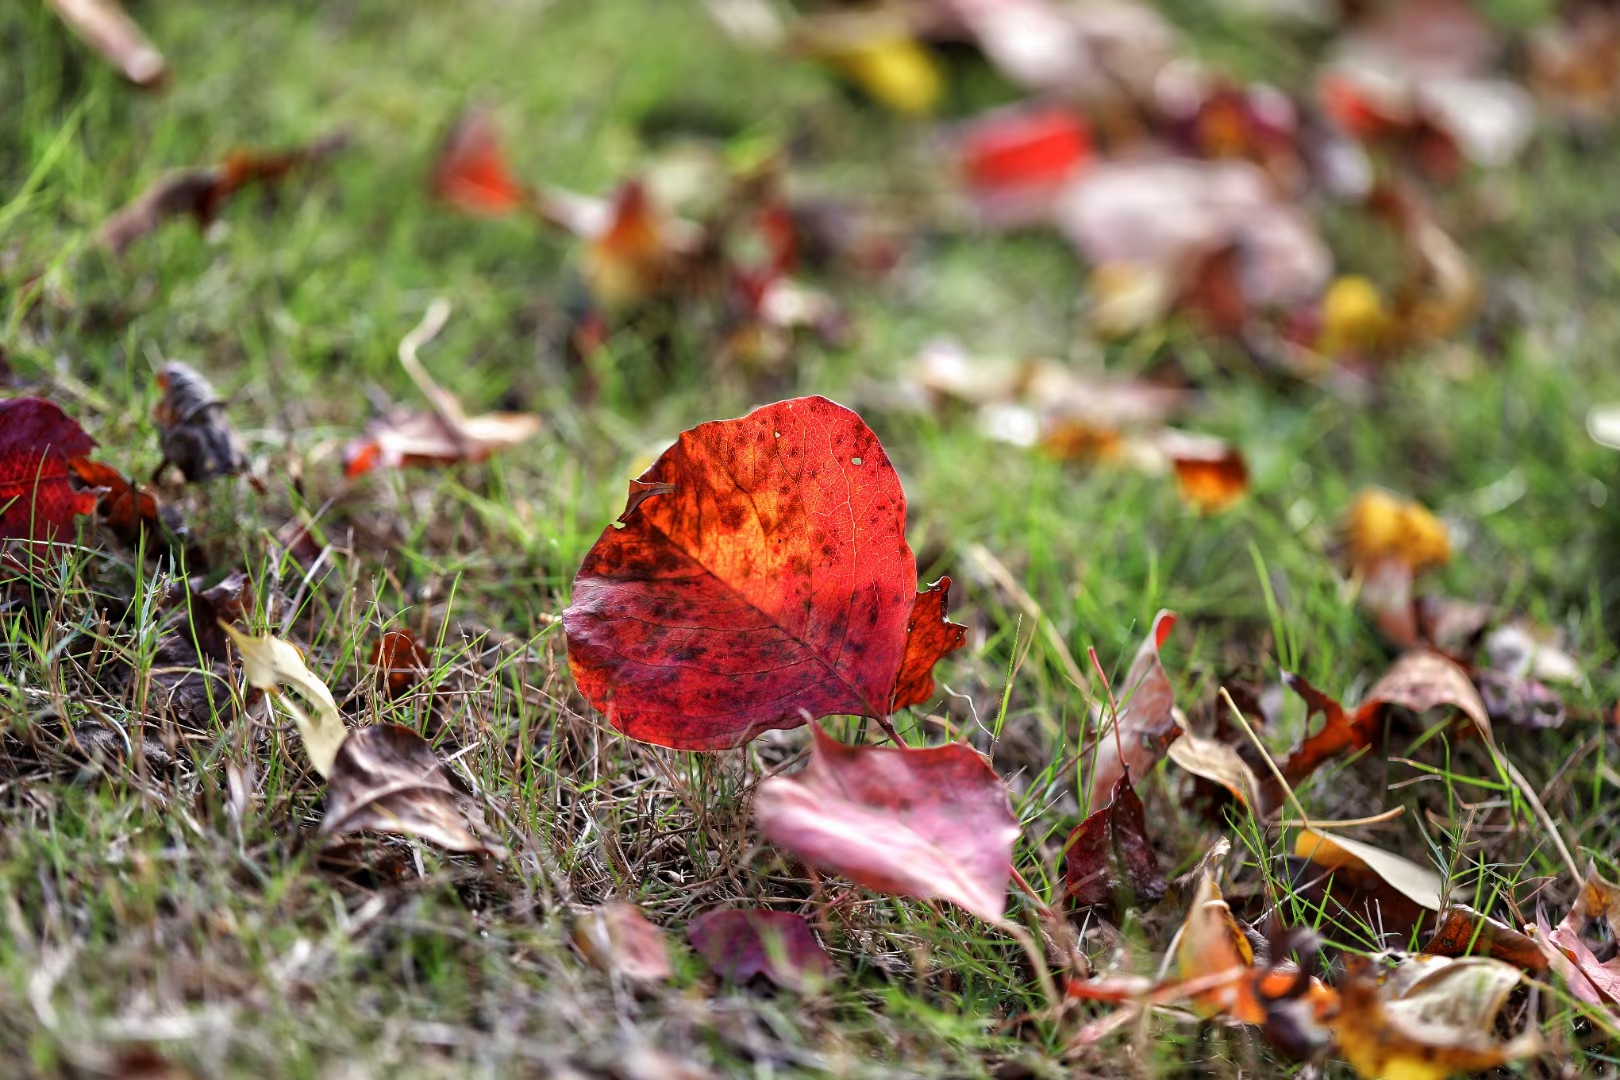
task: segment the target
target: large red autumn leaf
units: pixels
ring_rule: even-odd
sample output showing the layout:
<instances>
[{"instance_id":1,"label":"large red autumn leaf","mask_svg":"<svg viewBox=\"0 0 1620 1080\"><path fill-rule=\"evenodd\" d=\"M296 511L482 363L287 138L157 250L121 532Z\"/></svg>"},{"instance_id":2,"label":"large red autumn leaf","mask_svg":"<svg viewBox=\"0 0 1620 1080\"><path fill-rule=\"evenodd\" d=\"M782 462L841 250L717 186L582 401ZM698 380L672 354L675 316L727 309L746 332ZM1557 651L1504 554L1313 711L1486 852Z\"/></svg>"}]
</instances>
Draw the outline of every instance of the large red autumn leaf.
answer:
<instances>
[{"instance_id":1,"label":"large red autumn leaf","mask_svg":"<svg viewBox=\"0 0 1620 1080\"><path fill-rule=\"evenodd\" d=\"M1020 832L1003 782L981 753L960 742L926 749L845 746L812 724L815 750L808 767L796 776L767 778L759 787L755 809L765 837L810 864L846 876L871 889L902 895L949 900L987 921L998 921L1004 913L1013 846Z\"/></svg>"},{"instance_id":2,"label":"large red autumn leaf","mask_svg":"<svg viewBox=\"0 0 1620 1080\"><path fill-rule=\"evenodd\" d=\"M819 396L768 405L740 419L707 423L688 431L633 484L620 525L608 526L586 557L574 581L574 601L563 617L574 679L587 700L629 737L681 749L714 750L740 745L767 729L793 727L832 713L884 718L896 709L927 699L933 662L962 643L961 631L943 619L947 582L918 595L915 561L904 535L905 499L896 474L876 437L855 413Z\"/></svg>"},{"instance_id":3,"label":"large red autumn leaf","mask_svg":"<svg viewBox=\"0 0 1620 1080\"><path fill-rule=\"evenodd\" d=\"M56 405L40 398L22 397L0 401L0 540L19 539L44 542L71 540L74 516L92 513L96 504L96 492L75 489L69 479L69 461L89 454L95 445L89 435Z\"/></svg>"}]
</instances>

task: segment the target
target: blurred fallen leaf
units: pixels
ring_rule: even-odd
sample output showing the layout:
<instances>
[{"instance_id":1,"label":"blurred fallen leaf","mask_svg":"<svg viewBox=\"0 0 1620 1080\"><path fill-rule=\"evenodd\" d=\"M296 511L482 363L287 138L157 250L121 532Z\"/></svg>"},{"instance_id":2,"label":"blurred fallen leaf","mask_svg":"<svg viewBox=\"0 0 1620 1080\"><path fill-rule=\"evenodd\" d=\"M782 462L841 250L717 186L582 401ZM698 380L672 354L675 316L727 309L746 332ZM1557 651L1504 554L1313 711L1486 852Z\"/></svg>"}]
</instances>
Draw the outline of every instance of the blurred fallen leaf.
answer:
<instances>
[{"instance_id":1,"label":"blurred fallen leaf","mask_svg":"<svg viewBox=\"0 0 1620 1080\"><path fill-rule=\"evenodd\" d=\"M968 195L987 224L1004 228L1043 224L1051 220L1055 202L1065 188L1094 158L1089 126L1075 109L1057 104L1020 104L999 109L969 122L954 136L954 147Z\"/></svg>"},{"instance_id":2,"label":"blurred fallen leaf","mask_svg":"<svg viewBox=\"0 0 1620 1080\"><path fill-rule=\"evenodd\" d=\"M1243 455L1236 447L1222 439L1166 429L1154 441L1158 450L1169 458L1176 477L1178 490L1186 503L1202 513L1213 514L1231 508L1246 494L1249 488L1249 471Z\"/></svg>"},{"instance_id":3,"label":"blurred fallen leaf","mask_svg":"<svg viewBox=\"0 0 1620 1080\"><path fill-rule=\"evenodd\" d=\"M332 694L325 684L308 669L299 650L288 642L269 634L250 636L225 623L220 624L235 645L242 658L244 679L249 685L270 692L294 719L313 768L325 779L331 777L338 752L348 734ZM279 690L284 684L298 691L316 710L313 717Z\"/></svg>"},{"instance_id":4,"label":"blurred fallen leaf","mask_svg":"<svg viewBox=\"0 0 1620 1080\"><path fill-rule=\"evenodd\" d=\"M190 214L202 227L211 223L226 203L237 192L254 183L278 184L296 169L326 160L347 144L347 137L340 133L292 150L266 153L233 150L217 165L168 173L160 177L132 201L108 218L98 231L98 241L116 255L121 255L132 243L154 231L171 218Z\"/></svg>"},{"instance_id":5,"label":"blurred fallen leaf","mask_svg":"<svg viewBox=\"0 0 1620 1080\"><path fill-rule=\"evenodd\" d=\"M429 655L409 629L397 629L384 632L372 647L368 662L376 671L380 687L389 699L400 696L417 684L427 675L431 662Z\"/></svg>"},{"instance_id":6,"label":"blurred fallen leaf","mask_svg":"<svg viewBox=\"0 0 1620 1080\"><path fill-rule=\"evenodd\" d=\"M754 809L765 838L811 865L846 876L869 888L900 895L948 900L988 922L1000 922L1005 910L1013 845L1020 831L1004 783L979 751L959 742L926 749L844 746L812 723L814 752L805 770L791 777L770 777L760 783Z\"/></svg>"},{"instance_id":7,"label":"blurred fallen leaf","mask_svg":"<svg viewBox=\"0 0 1620 1080\"><path fill-rule=\"evenodd\" d=\"M97 500L95 492L76 489L70 481L71 460L85 457L94 450L95 441L54 403L34 397L0 399L0 541L21 540L32 557L48 563L58 562L64 551L59 545L72 541L76 517L94 512Z\"/></svg>"},{"instance_id":8,"label":"blurred fallen leaf","mask_svg":"<svg viewBox=\"0 0 1620 1080\"><path fill-rule=\"evenodd\" d=\"M761 975L779 986L811 995L834 976L834 966L802 916L788 912L760 909L720 909L698 916L688 923L687 934L693 947L715 973L730 982L744 984Z\"/></svg>"},{"instance_id":9,"label":"blurred fallen leaf","mask_svg":"<svg viewBox=\"0 0 1620 1080\"><path fill-rule=\"evenodd\" d=\"M156 87L165 81L168 73L163 56L116 0L48 0L49 5L69 28L128 81L144 88Z\"/></svg>"},{"instance_id":10,"label":"blurred fallen leaf","mask_svg":"<svg viewBox=\"0 0 1620 1080\"><path fill-rule=\"evenodd\" d=\"M159 371L156 381L164 393L153 414L159 429L163 460L158 471L169 465L179 468L188 482L198 483L222 476L236 475L248 469L249 460L239 438L225 416L225 405L205 377L180 361L169 361Z\"/></svg>"},{"instance_id":11,"label":"blurred fallen leaf","mask_svg":"<svg viewBox=\"0 0 1620 1080\"><path fill-rule=\"evenodd\" d=\"M398 352L401 363L433 407L433 412L397 411L368 424L364 434L347 445L343 453L346 476L354 478L376 469L482 462L495 453L526 441L540 430L542 422L538 416L525 413L493 413L468 417L458 399L435 383L417 358L418 349L436 336L448 318L451 305L441 297L431 303L421 322L401 340Z\"/></svg>"},{"instance_id":12,"label":"blurred fallen leaf","mask_svg":"<svg viewBox=\"0 0 1620 1080\"><path fill-rule=\"evenodd\" d=\"M600 906L586 909L575 916L573 937L576 946L590 962L604 972L621 975L631 981L652 983L673 977L666 939L662 930L647 920L639 907L626 901L612 900Z\"/></svg>"},{"instance_id":13,"label":"blurred fallen leaf","mask_svg":"<svg viewBox=\"0 0 1620 1080\"><path fill-rule=\"evenodd\" d=\"M1117 733L1104 726L1097 734L1093 754L1096 763L1091 769L1090 792L1109 791L1129 770L1132 775L1145 776L1164 754L1169 744L1182 733L1174 714L1174 692L1160 660L1159 651L1176 624L1177 615L1169 611L1160 611L1155 617L1147 639L1141 645L1125 677L1115 724Z\"/></svg>"},{"instance_id":14,"label":"blurred fallen leaf","mask_svg":"<svg viewBox=\"0 0 1620 1080\"><path fill-rule=\"evenodd\" d=\"M326 810L317 835L324 839L365 831L420 837L452 852L486 852L498 860L506 857L504 849L482 841L469 830L460 810L458 785L428 743L410 729L396 724L374 724L351 731L336 749L327 778Z\"/></svg>"}]
</instances>

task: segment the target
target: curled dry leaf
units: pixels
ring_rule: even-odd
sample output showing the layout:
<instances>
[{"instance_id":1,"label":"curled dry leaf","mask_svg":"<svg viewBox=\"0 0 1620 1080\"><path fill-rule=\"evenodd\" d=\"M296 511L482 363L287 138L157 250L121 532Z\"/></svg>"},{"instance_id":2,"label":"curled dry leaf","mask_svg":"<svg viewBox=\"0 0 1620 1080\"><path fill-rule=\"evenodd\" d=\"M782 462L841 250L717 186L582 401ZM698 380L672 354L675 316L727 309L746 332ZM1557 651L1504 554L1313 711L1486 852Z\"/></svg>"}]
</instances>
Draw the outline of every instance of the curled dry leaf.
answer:
<instances>
[{"instance_id":1,"label":"curled dry leaf","mask_svg":"<svg viewBox=\"0 0 1620 1080\"><path fill-rule=\"evenodd\" d=\"M1407 957L1380 982L1354 967L1340 989L1339 1010L1331 1022L1338 1053L1348 1060L1360 1076L1367 1078L1399 1077L1408 1080L1443 1080L1455 1073L1484 1071L1539 1052L1542 1042L1533 1026L1506 1043L1495 1036L1496 1020L1509 994L1523 981L1519 968L1488 958L1452 959L1436 956Z\"/></svg>"},{"instance_id":2,"label":"curled dry leaf","mask_svg":"<svg viewBox=\"0 0 1620 1080\"><path fill-rule=\"evenodd\" d=\"M1066 887L1068 895L1079 905L1110 905L1121 891L1128 888L1140 904L1152 905L1164 897L1167 886L1147 833L1145 811L1126 774L1115 783L1109 804L1093 813L1071 832L1064 845Z\"/></svg>"},{"instance_id":3,"label":"curled dry leaf","mask_svg":"<svg viewBox=\"0 0 1620 1080\"><path fill-rule=\"evenodd\" d=\"M225 405L207 379L188 365L178 361L164 363L156 379L164 394L154 410L154 419L159 427L164 466L178 467L188 482L196 483L244 472L249 466L248 458L239 438L225 416Z\"/></svg>"},{"instance_id":4,"label":"curled dry leaf","mask_svg":"<svg viewBox=\"0 0 1620 1080\"><path fill-rule=\"evenodd\" d=\"M1360 604L1371 613L1383 633L1400 648L1412 648L1421 642L1420 616L1413 599L1413 580L1422 570L1448 562L1452 553L1445 525L1421 504L1378 488L1366 488L1356 496L1347 515L1345 528L1350 565L1361 581Z\"/></svg>"},{"instance_id":5,"label":"curled dry leaf","mask_svg":"<svg viewBox=\"0 0 1620 1080\"><path fill-rule=\"evenodd\" d=\"M427 742L409 728L392 724L378 724L356 729L341 741L328 772L326 808L318 836L328 838L364 831L379 832L423 838L451 852L488 852L499 860L506 852L477 838L468 828L460 808L460 795L456 782Z\"/></svg>"},{"instance_id":6,"label":"curled dry leaf","mask_svg":"<svg viewBox=\"0 0 1620 1080\"><path fill-rule=\"evenodd\" d=\"M1302 828L1296 836L1294 854L1296 858L1304 859L1324 870L1346 869L1369 872L1410 901L1427 910L1437 912L1445 905L1444 880L1433 870L1365 843L1309 828Z\"/></svg>"},{"instance_id":7,"label":"curled dry leaf","mask_svg":"<svg viewBox=\"0 0 1620 1080\"><path fill-rule=\"evenodd\" d=\"M449 317L450 304L441 297L431 303L421 322L401 340L397 356L432 407L432 412L401 410L368 424L365 434L346 445L343 454L346 475L353 479L375 469L483 462L494 453L525 442L542 428L540 417L525 413L494 413L468 417L456 398L433 381L417 357L418 349L437 335Z\"/></svg>"},{"instance_id":8,"label":"curled dry leaf","mask_svg":"<svg viewBox=\"0 0 1620 1080\"><path fill-rule=\"evenodd\" d=\"M1182 769L1219 785L1246 806L1261 814L1267 810L1260 798L1263 789L1253 771L1233 747L1216 739L1208 738L1184 730L1167 747L1167 756Z\"/></svg>"},{"instance_id":9,"label":"curled dry leaf","mask_svg":"<svg viewBox=\"0 0 1620 1080\"><path fill-rule=\"evenodd\" d=\"M793 913L761 909L718 909L692 919L688 926L688 940L714 973L739 985L761 976L782 987L812 994L834 976L834 966L802 916Z\"/></svg>"},{"instance_id":10,"label":"curled dry leaf","mask_svg":"<svg viewBox=\"0 0 1620 1080\"><path fill-rule=\"evenodd\" d=\"M586 909L576 915L573 936L576 947L591 963L604 972L621 975L632 981L656 982L668 979L673 975L666 938L662 930L648 920L637 905L621 900L614 900L600 906Z\"/></svg>"},{"instance_id":11,"label":"curled dry leaf","mask_svg":"<svg viewBox=\"0 0 1620 1080\"><path fill-rule=\"evenodd\" d=\"M25 397L0 400L0 540L24 540L36 558L54 561L62 550L54 545L72 540L75 517L91 513L96 507L96 492L76 489L70 481L70 462L89 454L95 446L94 440L56 405L40 398Z\"/></svg>"},{"instance_id":12,"label":"curled dry leaf","mask_svg":"<svg viewBox=\"0 0 1620 1080\"><path fill-rule=\"evenodd\" d=\"M944 619L944 592L918 595L914 557L904 537L905 501L898 477L874 434L852 411L814 396L768 405L738 420L711 422L688 431L633 483L620 526L608 526L586 557L574 581L574 602L563 616L574 679L587 700L629 737L683 749L714 750L742 744L766 729L795 727L817 717L841 713L881 718L920 701L931 685L924 673L963 639Z\"/></svg>"},{"instance_id":13,"label":"curled dry leaf","mask_svg":"<svg viewBox=\"0 0 1620 1080\"><path fill-rule=\"evenodd\" d=\"M299 650L290 643L269 634L250 636L223 622L222 627L242 656L244 678L249 685L271 693L294 719L312 766L324 778L331 778L336 757L348 734L332 694L325 684L308 669ZM313 717L278 690L283 684L292 687L314 706L316 711Z\"/></svg>"},{"instance_id":14,"label":"curled dry leaf","mask_svg":"<svg viewBox=\"0 0 1620 1080\"><path fill-rule=\"evenodd\" d=\"M1620 1004L1620 956L1600 961L1593 947L1603 947L1593 929L1598 928L1611 944L1620 938L1620 888L1604 879L1594 864L1589 867L1587 877L1572 909L1560 924L1544 935L1549 944L1565 957L1603 998L1613 1004Z\"/></svg>"},{"instance_id":15,"label":"curled dry leaf","mask_svg":"<svg viewBox=\"0 0 1620 1080\"><path fill-rule=\"evenodd\" d=\"M1174 692L1160 660L1159 651L1177 621L1176 613L1161 610L1155 617L1148 637L1139 649L1126 676L1116 719L1118 739L1106 727L1098 733L1094 751L1095 764L1091 771L1090 791L1109 791L1127 773L1144 778L1182 731L1174 715Z\"/></svg>"},{"instance_id":16,"label":"curled dry leaf","mask_svg":"<svg viewBox=\"0 0 1620 1080\"><path fill-rule=\"evenodd\" d=\"M168 73L163 56L116 0L49 0L50 6L68 27L127 80L135 85L147 88L158 86L166 79Z\"/></svg>"},{"instance_id":17,"label":"curled dry leaf","mask_svg":"<svg viewBox=\"0 0 1620 1080\"><path fill-rule=\"evenodd\" d=\"M270 153L234 151L217 165L171 172L159 177L137 197L106 220L100 228L97 239L115 255L121 255L131 244L151 233L172 218L190 215L203 227L211 223L227 201L240 190L255 183L277 184L297 169L329 158L347 143L346 135L333 135L306 146Z\"/></svg>"},{"instance_id":18,"label":"curled dry leaf","mask_svg":"<svg viewBox=\"0 0 1620 1080\"><path fill-rule=\"evenodd\" d=\"M813 724L814 754L804 771L792 777L770 777L760 784L754 807L765 838L812 865L845 876L867 887L900 895L948 900L986 921L998 922L1004 913L1014 844L1020 832L1004 783L981 753L960 742L927 749L844 746Z\"/></svg>"}]
</instances>

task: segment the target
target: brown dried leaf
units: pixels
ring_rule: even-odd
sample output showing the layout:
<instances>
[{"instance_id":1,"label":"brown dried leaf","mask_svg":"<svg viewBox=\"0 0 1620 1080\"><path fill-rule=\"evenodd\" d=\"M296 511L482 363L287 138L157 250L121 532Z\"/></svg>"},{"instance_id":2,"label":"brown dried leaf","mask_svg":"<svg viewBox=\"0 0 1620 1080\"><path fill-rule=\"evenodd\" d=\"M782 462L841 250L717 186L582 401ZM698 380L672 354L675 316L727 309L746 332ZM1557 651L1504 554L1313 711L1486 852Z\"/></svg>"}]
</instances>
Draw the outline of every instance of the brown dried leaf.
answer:
<instances>
[{"instance_id":1,"label":"brown dried leaf","mask_svg":"<svg viewBox=\"0 0 1620 1080\"><path fill-rule=\"evenodd\" d=\"M1090 791L1110 791L1128 769L1132 775L1144 778L1181 732L1174 713L1174 693L1159 657L1159 650L1175 625L1178 616L1169 611L1160 611L1155 617L1148 637L1139 650L1126 676L1117 719L1118 739L1106 728L1099 733Z\"/></svg>"},{"instance_id":2,"label":"brown dried leaf","mask_svg":"<svg viewBox=\"0 0 1620 1080\"><path fill-rule=\"evenodd\" d=\"M424 838L451 852L484 852L498 859L506 858L504 849L481 840L470 831L460 809L458 787L429 744L412 730L399 725L377 724L352 731L337 750L328 779L326 812L317 835L325 839L363 831L381 832Z\"/></svg>"},{"instance_id":3,"label":"brown dried leaf","mask_svg":"<svg viewBox=\"0 0 1620 1080\"><path fill-rule=\"evenodd\" d=\"M1253 771L1233 747L1223 742L1184 731L1168 746L1167 756L1182 769L1219 785L1244 804L1259 812L1264 812L1258 796L1262 789Z\"/></svg>"},{"instance_id":4,"label":"brown dried leaf","mask_svg":"<svg viewBox=\"0 0 1620 1080\"><path fill-rule=\"evenodd\" d=\"M154 419L159 427L164 466L178 467L188 482L196 483L245 472L250 464L240 439L225 417L225 405L206 378L186 364L169 360L160 371L156 379L164 394L154 411Z\"/></svg>"},{"instance_id":5,"label":"brown dried leaf","mask_svg":"<svg viewBox=\"0 0 1620 1080\"><path fill-rule=\"evenodd\" d=\"M1128 888L1140 904L1152 905L1164 897L1167 886L1148 837L1144 806L1125 775L1114 786L1110 803L1090 815L1074 829L1064 845L1067 894L1079 905L1111 904L1122 889Z\"/></svg>"},{"instance_id":6,"label":"brown dried leaf","mask_svg":"<svg viewBox=\"0 0 1620 1080\"><path fill-rule=\"evenodd\" d=\"M1546 971L1548 962L1539 944L1506 924L1460 904L1451 904L1441 915L1438 924L1423 948L1422 953L1455 958L1470 955L1484 955L1506 962L1533 973Z\"/></svg>"},{"instance_id":7,"label":"brown dried leaf","mask_svg":"<svg viewBox=\"0 0 1620 1080\"><path fill-rule=\"evenodd\" d=\"M1433 870L1368 844L1309 828L1302 828L1296 837L1294 855L1329 870L1344 869L1367 871L1422 908L1437 912L1443 908L1445 898L1443 878Z\"/></svg>"}]
</instances>

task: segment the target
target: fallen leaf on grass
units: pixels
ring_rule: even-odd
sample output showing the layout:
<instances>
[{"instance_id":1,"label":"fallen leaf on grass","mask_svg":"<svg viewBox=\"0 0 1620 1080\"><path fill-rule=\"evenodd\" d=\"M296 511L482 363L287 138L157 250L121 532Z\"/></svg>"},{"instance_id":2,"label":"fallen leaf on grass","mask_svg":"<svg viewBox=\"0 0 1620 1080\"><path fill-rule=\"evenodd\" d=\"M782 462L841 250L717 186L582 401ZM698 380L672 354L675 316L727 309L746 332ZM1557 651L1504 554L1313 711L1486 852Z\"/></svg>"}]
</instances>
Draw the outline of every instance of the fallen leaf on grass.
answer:
<instances>
[{"instance_id":1,"label":"fallen leaf on grass","mask_svg":"<svg viewBox=\"0 0 1620 1080\"><path fill-rule=\"evenodd\" d=\"M1356 496L1347 515L1345 528L1350 565L1361 582L1360 603L1372 614L1380 629L1398 646L1411 649L1421 641L1419 613L1414 603L1413 584L1416 575L1428 568L1449 562L1452 553L1445 525L1422 505L1379 488L1366 488Z\"/></svg>"},{"instance_id":2,"label":"fallen leaf on grass","mask_svg":"<svg viewBox=\"0 0 1620 1080\"><path fill-rule=\"evenodd\" d=\"M811 396L766 406L740 419L707 423L686 432L632 485L620 526L608 526L586 557L574 581L574 603L563 615L574 679L584 697L628 737L683 749L717 750L742 744L766 729L793 727L832 713L880 718L917 702L930 685L921 675L962 639L944 620L942 587L938 604L917 592L915 560L905 538L905 498L898 478L876 437L856 414L824 398Z\"/></svg>"},{"instance_id":3,"label":"fallen leaf on grass","mask_svg":"<svg viewBox=\"0 0 1620 1080\"><path fill-rule=\"evenodd\" d=\"M1363 842L1309 828L1302 828L1296 836L1294 854L1296 858L1304 859L1325 870L1349 869L1369 872L1410 901L1427 910L1437 912L1445 905L1444 880L1433 870Z\"/></svg>"},{"instance_id":4,"label":"fallen leaf on grass","mask_svg":"<svg viewBox=\"0 0 1620 1080\"><path fill-rule=\"evenodd\" d=\"M96 512L100 520L124 543L131 546L138 545L143 531L153 537L162 535L163 525L158 504L154 496L138 487L117 470L103 463L83 457L68 461L68 467L79 484L84 488L94 490L96 494Z\"/></svg>"},{"instance_id":5,"label":"fallen leaf on grass","mask_svg":"<svg viewBox=\"0 0 1620 1080\"><path fill-rule=\"evenodd\" d=\"M1522 982L1522 972L1510 965L1487 958L1450 959L1436 956L1407 957L1379 982L1355 966L1340 989L1339 1010L1331 1022L1338 1052L1365 1078L1399 1077L1403 1080L1443 1080L1454 1073L1484 1071L1539 1052L1542 1042L1533 1026L1506 1043L1495 1036L1497 1018L1510 993Z\"/></svg>"},{"instance_id":6,"label":"fallen leaf on grass","mask_svg":"<svg viewBox=\"0 0 1620 1080\"><path fill-rule=\"evenodd\" d=\"M622 900L614 900L597 907L590 908L576 915L573 937L576 946L591 963L604 972L619 974L632 981L657 982L673 976L666 939L662 930L647 920L638 906Z\"/></svg>"},{"instance_id":7,"label":"fallen leaf on grass","mask_svg":"<svg viewBox=\"0 0 1620 1080\"><path fill-rule=\"evenodd\" d=\"M483 462L494 453L522 443L540 431L542 423L538 416L525 413L494 413L468 417L458 400L432 380L416 355L419 348L435 337L450 315L450 304L440 297L434 300L420 323L402 339L398 351L400 361L433 408L432 412L401 410L369 423L363 436L351 441L343 451L345 474L352 479L376 469Z\"/></svg>"},{"instance_id":8,"label":"fallen leaf on grass","mask_svg":"<svg viewBox=\"0 0 1620 1080\"><path fill-rule=\"evenodd\" d=\"M155 231L171 218L190 214L202 227L211 223L228 200L239 191L254 183L277 184L298 168L324 160L346 144L346 136L334 135L303 147L268 153L233 151L218 165L171 172L159 177L137 197L106 220L98 232L98 240L115 255L121 255L132 243Z\"/></svg>"},{"instance_id":9,"label":"fallen leaf on grass","mask_svg":"<svg viewBox=\"0 0 1620 1080\"><path fill-rule=\"evenodd\" d=\"M1170 460L1181 496L1189 505L1203 513L1216 513L1229 508L1247 493L1249 486L1249 472L1243 455L1235 446L1221 439L1166 429L1156 440L1157 446Z\"/></svg>"},{"instance_id":10,"label":"fallen leaf on grass","mask_svg":"<svg viewBox=\"0 0 1620 1080\"><path fill-rule=\"evenodd\" d=\"M1128 771L1133 775L1144 778L1182 731L1174 714L1174 692L1160 660L1159 651L1176 624L1177 615L1169 611L1160 611L1155 617L1148 636L1139 649L1125 678L1116 719L1117 735L1106 726L1098 733L1094 751L1095 764L1091 772L1090 791L1109 791Z\"/></svg>"},{"instance_id":11,"label":"fallen leaf on grass","mask_svg":"<svg viewBox=\"0 0 1620 1080\"><path fill-rule=\"evenodd\" d=\"M987 922L998 922L1004 914L1013 846L1021 830L1011 811L1006 786L982 754L961 742L925 749L845 746L812 724L814 752L806 769L792 777L770 777L760 784L754 807L765 838L813 866L843 875L869 888L898 895L949 900Z\"/></svg>"},{"instance_id":12,"label":"fallen leaf on grass","mask_svg":"<svg viewBox=\"0 0 1620 1080\"><path fill-rule=\"evenodd\" d=\"M1078 905L1110 905L1122 890L1128 889L1139 904L1152 905L1164 897L1167 885L1147 834L1144 806L1125 775L1115 783L1109 805L1095 811L1071 832L1064 845L1066 892Z\"/></svg>"},{"instance_id":13,"label":"fallen leaf on grass","mask_svg":"<svg viewBox=\"0 0 1620 1080\"><path fill-rule=\"evenodd\" d=\"M1422 950L1424 954L1449 957L1476 956L1489 956L1533 973L1543 972L1549 965L1538 942L1502 922L1462 905L1453 904L1447 907Z\"/></svg>"},{"instance_id":14,"label":"fallen leaf on grass","mask_svg":"<svg viewBox=\"0 0 1620 1080\"><path fill-rule=\"evenodd\" d=\"M407 629L385 631L373 646L368 662L376 671L381 689L391 698L397 697L412 688L426 676L431 664L430 658L413 633Z\"/></svg>"},{"instance_id":15,"label":"fallen leaf on grass","mask_svg":"<svg viewBox=\"0 0 1620 1080\"><path fill-rule=\"evenodd\" d=\"M833 964L802 916L788 912L760 909L720 909L694 918L687 927L688 940L714 973L733 983L743 984L761 975L779 986L811 994L834 976Z\"/></svg>"},{"instance_id":16,"label":"fallen leaf on grass","mask_svg":"<svg viewBox=\"0 0 1620 1080\"><path fill-rule=\"evenodd\" d=\"M242 657L244 678L249 685L271 693L294 719L312 766L324 778L331 778L335 760L348 735L335 701L328 687L308 669L299 650L289 642L270 635L250 636L227 624L221 624ZM284 684L296 690L316 708L312 717L278 689ZM362 758L357 764L364 767L368 763Z\"/></svg>"},{"instance_id":17,"label":"fallen leaf on grass","mask_svg":"<svg viewBox=\"0 0 1620 1080\"><path fill-rule=\"evenodd\" d=\"M146 88L156 87L166 79L167 70L163 56L116 0L48 0L50 6L72 31L131 83Z\"/></svg>"},{"instance_id":18,"label":"fallen leaf on grass","mask_svg":"<svg viewBox=\"0 0 1620 1080\"><path fill-rule=\"evenodd\" d=\"M469 830L461 812L457 785L429 744L411 729L395 724L375 724L349 732L336 749L328 770L326 808L318 835L325 839L363 831L420 837L452 852L487 852L499 860L505 857L504 849L483 842ZM315 752L306 733L306 746L315 762Z\"/></svg>"},{"instance_id":19,"label":"fallen leaf on grass","mask_svg":"<svg viewBox=\"0 0 1620 1080\"><path fill-rule=\"evenodd\" d=\"M444 138L432 169L431 188L437 197L463 212L485 216L500 216L523 209L531 201L532 195L512 176L492 114L484 109L470 109L457 119Z\"/></svg>"},{"instance_id":20,"label":"fallen leaf on grass","mask_svg":"<svg viewBox=\"0 0 1620 1080\"><path fill-rule=\"evenodd\" d=\"M244 472L249 466L248 458L239 438L225 416L225 405L206 378L189 366L179 361L170 361L164 364L156 379L164 394L154 411L154 419L159 428L163 462L159 469L171 465L180 469L187 482L196 483Z\"/></svg>"},{"instance_id":21,"label":"fallen leaf on grass","mask_svg":"<svg viewBox=\"0 0 1620 1080\"><path fill-rule=\"evenodd\" d=\"M987 223L1003 227L1043 224L1050 220L1056 202L1065 187L1094 159L1089 127L1074 109L1059 104L1015 105L970 121L956 138L956 153L968 194Z\"/></svg>"},{"instance_id":22,"label":"fallen leaf on grass","mask_svg":"<svg viewBox=\"0 0 1620 1080\"><path fill-rule=\"evenodd\" d=\"M1586 940L1589 936L1598 947L1603 947L1593 930L1595 924L1607 938L1610 945L1620 938L1620 888L1604 879L1593 864L1572 909L1562 922L1547 934L1547 940L1568 959L1601 995L1611 1003L1620 1004L1620 956L1601 961Z\"/></svg>"},{"instance_id":23,"label":"fallen leaf on grass","mask_svg":"<svg viewBox=\"0 0 1620 1080\"><path fill-rule=\"evenodd\" d=\"M90 454L96 442L56 405L40 398L24 397L0 400L0 540L27 540L26 548L41 560L56 561L62 552L56 545L72 539L75 518L95 511L96 493L76 489L70 481L70 461Z\"/></svg>"},{"instance_id":24,"label":"fallen leaf on grass","mask_svg":"<svg viewBox=\"0 0 1620 1080\"><path fill-rule=\"evenodd\" d=\"M1188 772L1219 785L1242 803L1258 813L1267 811L1259 799L1262 788L1253 771L1233 747L1216 739L1208 738L1184 730L1169 745L1166 752L1171 761Z\"/></svg>"}]
</instances>

